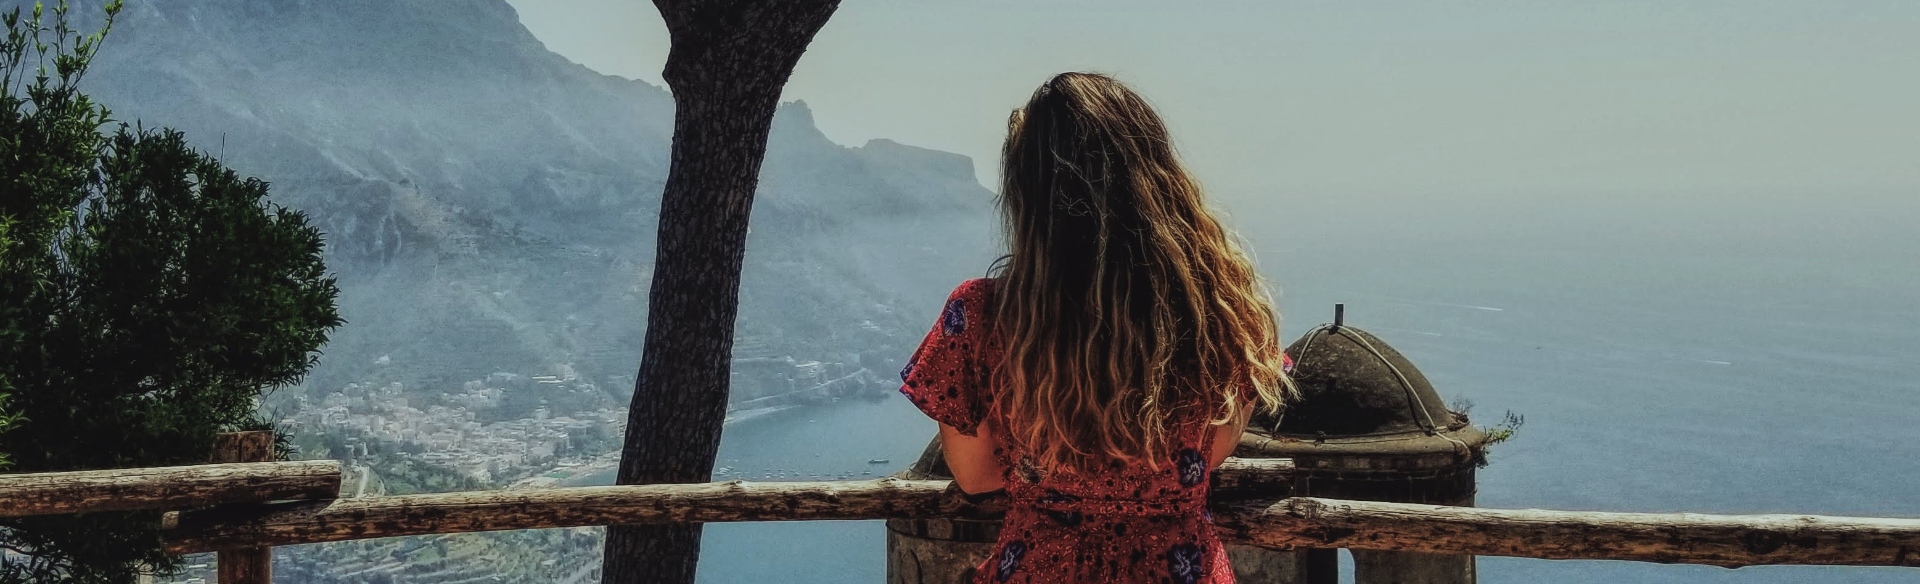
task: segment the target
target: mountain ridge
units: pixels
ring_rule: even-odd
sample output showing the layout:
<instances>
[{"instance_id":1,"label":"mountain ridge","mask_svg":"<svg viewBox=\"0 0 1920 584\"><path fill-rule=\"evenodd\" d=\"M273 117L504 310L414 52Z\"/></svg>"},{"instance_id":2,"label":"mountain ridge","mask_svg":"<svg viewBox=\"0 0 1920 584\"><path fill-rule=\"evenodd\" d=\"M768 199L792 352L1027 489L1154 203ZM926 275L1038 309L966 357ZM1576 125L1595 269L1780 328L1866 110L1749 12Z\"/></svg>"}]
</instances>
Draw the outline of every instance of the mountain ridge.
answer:
<instances>
[{"instance_id":1,"label":"mountain ridge","mask_svg":"<svg viewBox=\"0 0 1920 584\"><path fill-rule=\"evenodd\" d=\"M343 326L306 384L323 388L381 375L429 385L454 384L495 371L577 370L621 398L629 389L643 334L660 190L666 175L674 107L668 90L639 81L601 74L545 49L504 0L169 0L128 2L83 87L123 120L174 127L239 171L272 182L274 202L308 212L327 237L329 266L341 277ZM749 237L737 333L745 357L790 357L891 371L919 339L948 287L987 268L992 194L973 179L972 160L880 139L852 147L832 143L816 128L805 102L784 102L776 114ZM736 376L736 399L764 397L760 386L778 384Z\"/></svg>"}]
</instances>

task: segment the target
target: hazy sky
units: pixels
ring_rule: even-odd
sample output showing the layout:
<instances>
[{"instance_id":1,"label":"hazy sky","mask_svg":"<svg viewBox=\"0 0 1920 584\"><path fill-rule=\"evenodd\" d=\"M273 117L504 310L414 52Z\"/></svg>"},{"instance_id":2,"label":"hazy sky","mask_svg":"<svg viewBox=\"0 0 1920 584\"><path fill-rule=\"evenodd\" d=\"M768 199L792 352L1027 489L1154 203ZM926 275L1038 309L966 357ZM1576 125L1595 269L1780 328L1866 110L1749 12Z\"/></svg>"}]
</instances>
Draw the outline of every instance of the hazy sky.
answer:
<instances>
[{"instance_id":1,"label":"hazy sky","mask_svg":"<svg viewBox=\"0 0 1920 584\"><path fill-rule=\"evenodd\" d=\"M1756 193L1794 197L1920 197L1920 3L1910 0L1402 1L846 0L801 62L785 97L806 100L827 135L850 146L878 136L973 156L984 183L991 181L1006 114L1052 72L1103 70L1130 82L1162 110L1191 166L1215 191L1244 209L1273 200L1323 197L1589 197L1604 195L1711 198ZM656 10L644 0L511 0L529 27L555 51L603 72L658 82L668 43Z\"/></svg>"}]
</instances>

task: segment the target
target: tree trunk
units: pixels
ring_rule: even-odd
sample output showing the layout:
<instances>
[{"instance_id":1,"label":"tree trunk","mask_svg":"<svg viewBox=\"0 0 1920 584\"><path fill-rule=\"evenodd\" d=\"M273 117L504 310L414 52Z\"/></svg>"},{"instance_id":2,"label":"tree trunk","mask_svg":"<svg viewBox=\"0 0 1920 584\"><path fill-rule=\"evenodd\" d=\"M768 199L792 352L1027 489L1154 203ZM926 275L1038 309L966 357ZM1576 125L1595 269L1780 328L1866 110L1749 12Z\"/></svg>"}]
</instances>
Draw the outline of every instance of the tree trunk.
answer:
<instances>
[{"instance_id":1,"label":"tree trunk","mask_svg":"<svg viewBox=\"0 0 1920 584\"><path fill-rule=\"evenodd\" d=\"M648 328L630 411L617 483L621 484L708 482L719 443L728 395L731 351L747 225L772 119L783 87L802 53L839 4L837 0L655 0L672 38L664 77L675 98L676 112L670 171L662 197L654 274L649 297ZM671 582L693 583L699 548L700 526L696 525L615 525L608 529L603 566L604 583Z\"/></svg>"}]
</instances>

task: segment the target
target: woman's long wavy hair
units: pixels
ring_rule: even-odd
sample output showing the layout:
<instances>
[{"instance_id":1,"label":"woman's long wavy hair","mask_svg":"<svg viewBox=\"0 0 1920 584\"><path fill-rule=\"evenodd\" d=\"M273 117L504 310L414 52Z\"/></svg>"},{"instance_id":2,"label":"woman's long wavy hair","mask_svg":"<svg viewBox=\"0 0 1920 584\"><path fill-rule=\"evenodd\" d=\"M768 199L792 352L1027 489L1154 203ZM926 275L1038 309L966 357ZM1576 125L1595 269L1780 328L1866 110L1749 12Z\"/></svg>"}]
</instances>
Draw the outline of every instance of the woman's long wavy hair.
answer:
<instances>
[{"instance_id":1,"label":"woman's long wavy hair","mask_svg":"<svg viewBox=\"0 0 1920 584\"><path fill-rule=\"evenodd\" d=\"M1162 121L1144 99L1114 79L1100 74L1064 73L1049 79L1011 119L1003 153L1001 202L1010 252L993 269L1000 282L995 319L1007 351L995 378L1002 388L994 404L1009 439L1024 446L1043 470L1085 471L1109 464L1143 462L1152 467L1171 461L1172 435L1181 422L1226 424L1255 407L1277 412L1296 392L1283 370L1276 310L1245 253L1205 206L1202 189L1178 161ZM1252 403L1241 392L1250 384Z\"/></svg>"}]
</instances>

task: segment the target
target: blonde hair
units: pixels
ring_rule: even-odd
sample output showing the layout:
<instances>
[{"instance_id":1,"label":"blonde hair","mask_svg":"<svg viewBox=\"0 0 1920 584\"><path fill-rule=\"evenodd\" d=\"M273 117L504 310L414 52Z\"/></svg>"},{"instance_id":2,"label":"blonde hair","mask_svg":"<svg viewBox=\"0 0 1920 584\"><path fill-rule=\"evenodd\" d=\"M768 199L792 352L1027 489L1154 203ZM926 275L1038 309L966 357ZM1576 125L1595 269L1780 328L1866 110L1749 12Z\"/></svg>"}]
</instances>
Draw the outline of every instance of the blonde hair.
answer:
<instances>
[{"instance_id":1,"label":"blonde hair","mask_svg":"<svg viewBox=\"0 0 1920 584\"><path fill-rule=\"evenodd\" d=\"M1248 258L1204 203L1202 189L1177 160L1162 120L1140 96L1109 76L1067 72L1049 79L1011 118L1003 152L1001 202L1009 252L993 269L1000 282L995 318L1007 351L994 377L1001 390L993 404L1011 440L1024 446L1042 469L1089 470L1103 463L1144 461L1155 468L1172 457L1172 433L1179 420L1203 418L1215 425L1228 423L1254 407L1277 413L1296 392L1283 370L1276 311Z\"/></svg>"}]
</instances>

